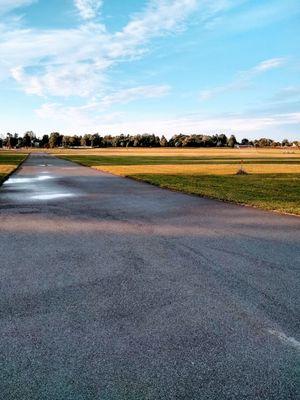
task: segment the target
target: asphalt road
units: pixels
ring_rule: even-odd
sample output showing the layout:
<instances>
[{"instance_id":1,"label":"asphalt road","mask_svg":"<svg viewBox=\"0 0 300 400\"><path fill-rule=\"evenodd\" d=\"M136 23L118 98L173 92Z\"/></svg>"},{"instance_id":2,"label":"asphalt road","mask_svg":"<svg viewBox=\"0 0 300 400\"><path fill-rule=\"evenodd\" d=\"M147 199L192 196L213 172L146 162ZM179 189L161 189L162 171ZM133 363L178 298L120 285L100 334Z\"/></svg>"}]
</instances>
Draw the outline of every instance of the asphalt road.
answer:
<instances>
[{"instance_id":1,"label":"asphalt road","mask_svg":"<svg viewBox=\"0 0 300 400\"><path fill-rule=\"evenodd\" d=\"M233 399L299 400L300 372L299 288L300 244L300 218L276 214L173 192L96 171L42 154L31 156L0 190L0 399L50 400L180 399L184 400Z\"/></svg>"}]
</instances>

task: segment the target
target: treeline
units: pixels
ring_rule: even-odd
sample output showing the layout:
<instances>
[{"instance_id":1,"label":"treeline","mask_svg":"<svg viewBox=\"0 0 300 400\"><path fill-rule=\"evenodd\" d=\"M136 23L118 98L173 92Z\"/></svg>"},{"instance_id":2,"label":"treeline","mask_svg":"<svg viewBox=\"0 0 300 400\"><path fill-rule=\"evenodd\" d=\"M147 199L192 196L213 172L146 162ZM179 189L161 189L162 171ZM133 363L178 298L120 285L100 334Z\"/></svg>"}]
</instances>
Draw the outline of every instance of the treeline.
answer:
<instances>
[{"instance_id":1,"label":"treeline","mask_svg":"<svg viewBox=\"0 0 300 400\"><path fill-rule=\"evenodd\" d=\"M234 135L228 137L224 134L214 135L208 135L198 134L186 135L180 134L172 136L169 140L162 136L160 137L152 134L132 135L122 135L112 136L110 135L102 136L98 134L87 134L82 136L72 135L74 136L63 135L55 131L49 135L45 134L42 138L38 138L32 131L28 131L22 136L15 134L7 133L2 139L0 136L0 147L13 148L28 148L32 147L39 148L51 148L62 147L66 148L73 147L170 147L234 147L239 145L244 146L266 147L287 146L300 146L300 141L289 142L286 138L281 142L266 138L251 141L245 138L239 143Z\"/></svg>"}]
</instances>

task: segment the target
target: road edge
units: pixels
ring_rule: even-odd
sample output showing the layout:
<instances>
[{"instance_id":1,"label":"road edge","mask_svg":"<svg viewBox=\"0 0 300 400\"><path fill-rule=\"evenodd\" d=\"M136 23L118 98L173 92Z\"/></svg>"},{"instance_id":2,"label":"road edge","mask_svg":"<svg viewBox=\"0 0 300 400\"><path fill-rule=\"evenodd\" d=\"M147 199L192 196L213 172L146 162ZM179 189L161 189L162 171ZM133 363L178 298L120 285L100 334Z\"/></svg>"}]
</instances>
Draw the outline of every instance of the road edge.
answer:
<instances>
[{"instance_id":1,"label":"road edge","mask_svg":"<svg viewBox=\"0 0 300 400\"><path fill-rule=\"evenodd\" d=\"M4 183L6 181L16 172L22 167L23 163L27 160L30 155L30 153L28 153L24 159L9 173L1 180L0 181L0 189L1 187Z\"/></svg>"}]
</instances>

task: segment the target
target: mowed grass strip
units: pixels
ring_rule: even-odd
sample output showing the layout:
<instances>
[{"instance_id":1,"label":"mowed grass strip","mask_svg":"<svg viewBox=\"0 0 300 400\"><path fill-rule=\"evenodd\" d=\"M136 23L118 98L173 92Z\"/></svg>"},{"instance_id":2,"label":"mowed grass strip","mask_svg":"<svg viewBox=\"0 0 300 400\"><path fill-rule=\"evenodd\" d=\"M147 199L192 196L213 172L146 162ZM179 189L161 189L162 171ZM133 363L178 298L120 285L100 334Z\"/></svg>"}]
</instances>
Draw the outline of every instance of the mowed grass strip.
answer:
<instances>
[{"instance_id":1,"label":"mowed grass strip","mask_svg":"<svg viewBox=\"0 0 300 400\"><path fill-rule=\"evenodd\" d=\"M280 148L276 149L262 148L245 148L241 149L221 148L92 148L71 149L55 149L43 150L45 151L60 156L71 156L80 157L84 156L93 157L120 157L176 157L180 159L182 157L207 159L212 158L216 159L229 158L241 159L246 158L261 158L265 159L272 158L272 159L277 158L283 159L290 158L296 158L300 159L300 149L294 148ZM33 149L32 151L38 151Z\"/></svg>"},{"instance_id":2,"label":"mowed grass strip","mask_svg":"<svg viewBox=\"0 0 300 400\"><path fill-rule=\"evenodd\" d=\"M26 155L27 154L22 153L10 152L4 151L0 151L0 165L14 165L16 166L25 159Z\"/></svg>"},{"instance_id":3,"label":"mowed grass strip","mask_svg":"<svg viewBox=\"0 0 300 400\"><path fill-rule=\"evenodd\" d=\"M191 175L143 174L130 175L134 178L153 184L157 186L187 193L194 194L230 202L258 207L263 209L295 214L300 216L300 174L275 174L228 175Z\"/></svg>"},{"instance_id":4,"label":"mowed grass strip","mask_svg":"<svg viewBox=\"0 0 300 400\"><path fill-rule=\"evenodd\" d=\"M91 166L95 169L123 176L129 176L139 174L158 174L195 175L231 175L236 174L240 167L240 165L232 164L221 164L196 164L164 165L166 164L158 165L109 165ZM250 164L243 167L246 172L253 174L284 173L300 173L300 165L288 164Z\"/></svg>"},{"instance_id":5,"label":"mowed grass strip","mask_svg":"<svg viewBox=\"0 0 300 400\"><path fill-rule=\"evenodd\" d=\"M26 154L22 153L11 152L5 151L0 151L0 184L4 181L7 176L7 175L11 174L26 157Z\"/></svg>"},{"instance_id":6,"label":"mowed grass strip","mask_svg":"<svg viewBox=\"0 0 300 400\"><path fill-rule=\"evenodd\" d=\"M136 166L141 165L156 165L199 164L240 164L242 160L243 164L250 164L254 163L259 164L294 164L300 166L300 157L296 158L287 157L283 159L278 157L268 158L263 158L259 157L255 158L246 158L235 157L237 158L211 157L206 156L198 157L194 157L178 156L174 157L170 156L167 157L163 156L155 156L157 157L149 156L108 156L86 155L76 156L72 155L68 156L63 155L62 158L88 166L117 166L132 165Z\"/></svg>"}]
</instances>

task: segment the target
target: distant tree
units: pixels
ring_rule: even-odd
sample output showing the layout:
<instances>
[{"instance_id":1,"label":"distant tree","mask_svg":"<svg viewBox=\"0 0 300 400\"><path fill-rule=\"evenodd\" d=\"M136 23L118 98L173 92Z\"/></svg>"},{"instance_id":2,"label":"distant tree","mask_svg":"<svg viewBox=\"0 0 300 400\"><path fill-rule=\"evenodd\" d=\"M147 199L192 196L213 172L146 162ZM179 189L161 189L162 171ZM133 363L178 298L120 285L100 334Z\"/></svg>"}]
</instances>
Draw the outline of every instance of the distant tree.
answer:
<instances>
[{"instance_id":1,"label":"distant tree","mask_svg":"<svg viewBox=\"0 0 300 400\"><path fill-rule=\"evenodd\" d=\"M160 146L162 147L166 147L168 146L168 142L164 135L163 135L160 140Z\"/></svg>"},{"instance_id":2,"label":"distant tree","mask_svg":"<svg viewBox=\"0 0 300 400\"><path fill-rule=\"evenodd\" d=\"M169 141L169 146L172 147L182 147L182 145L184 141L188 136L187 135L179 134L177 135L172 136L170 140Z\"/></svg>"},{"instance_id":3,"label":"distant tree","mask_svg":"<svg viewBox=\"0 0 300 400\"><path fill-rule=\"evenodd\" d=\"M31 131L27 131L23 136L23 146L26 147L32 147L33 143L33 142L36 138L36 135Z\"/></svg>"},{"instance_id":4,"label":"distant tree","mask_svg":"<svg viewBox=\"0 0 300 400\"><path fill-rule=\"evenodd\" d=\"M41 147L46 148L50 147L49 146L49 136L46 134L44 134L41 141Z\"/></svg>"},{"instance_id":5,"label":"distant tree","mask_svg":"<svg viewBox=\"0 0 300 400\"><path fill-rule=\"evenodd\" d=\"M95 134L93 134L91 138L91 143L92 147L103 147L103 138L97 133Z\"/></svg>"},{"instance_id":6,"label":"distant tree","mask_svg":"<svg viewBox=\"0 0 300 400\"><path fill-rule=\"evenodd\" d=\"M4 140L3 141L3 145L9 148L15 148L17 146L18 140L18 135L16 132L14 135L8 132Z\"/></svg>"},{"instance_id":7,"label":"distant tree","mask_svg":"<svg viewBox=\"0 0 300 400\"><path fill-rule=\"evenodd\" d=\"M268 147L273 145L274 141L272 139L264 138L260 138L259 140L255 140L254 142L256 147Z\"/></svg>"},{"instance_id":8,"label":"distant tree","mask_svg":"<svg viewBox=\"0 0 300 400\"><path fill-rule=\"evenodd\" d=\"M201 145L202 141L202 137L201 137L198 135L192 135L185 137L182 142L182 147L199 147Z\"/></svg>"},{"instance_id":9,"label":"distant tree","mask_svg":"<svg viewBox=\"0 0 300 400\"><path fill-rule=\"evenodd\" d=\"M76 147L80 146L81 138L75 135L76 136L70 136L69 139L69 146L72 147Z\"/></svg>"},{"instance_id":10,"label":"distant tree","mask_svg":"<svg viewBox=\"0 0 300 400\"><path fill-rule=\"evenodd\" d=\"M91 145L91 136L93 136L89 134L85 134L81 139L81 146L88 147L92 146Z\"/></svg>"},{"instance_id":11,"label":"distant tree","mask_svg":"<svg viewBox=\"0 0 300 400\"><path fill-rule=\"evenodd\" d=\"M69 136L63 136L62 141L62 145L64 148L68 148L70 145L70 141L71 137Z\"/></svg>"},{"instance_id":12,"label":"distant tree","mask_svg":"<svg viewBox=\"0 0 300 400\"><path fill-rule=\"evenodd\" d=\"M227 142L227 146L233 148L237 143L236 137L233 135L231 135Z\"/></svg>"},{"instance_id":13,"label":"distant tree","mask_svg":"<svg viewBox=\"0 0 300 400\"><path fill-rule=\"evenodd\" d=\"M25 147L24 146L24 139L22 137L18 137L17 143L16 147L19 148Z\"/></svg>"},{"instance_id":14,"label":"distant tree","mask_svg":"<svg viewBox=\"0 0 300 400\"><path fill-rule=\"evenodd\" d=\"M249 145L249 140L247 138L243 138L241 142L241 145Z\"/></svg>"},{"instance_id":15,"label":"distant tree","mask_svg":"<svg viewBox=\"0 0 300 400\"><path fill-rule=\"evenodd\" d=\"M133 138L133 147L139 147L141 142L141 135L135 135Z\"/></svg>"},{"instance_id":16,"label":"distant tree","mask_svg":"<svg viewBox=\"0 0 300 400\"><path fill-rule=\"evenodd\" d=\"M63 138L61 134L57 132L52 132L50 135L49 141L49 145L51 148L60 147L62 144L62 140Z\"/></svg>"},{"instance_id":17,"label":"distant tree","mask_svg":"<svg viewBox=\"0 0 300 400\"><path fill-rule=\"evenodd\" d=\"M225 134L219 134L221 135L217 135L217 146L219 147L223 147L227 145L227 138Z\"/></svg>"},{"instance_id":18,"label":"distant tree","mask_svg":"<svg viewBox=\"0 0 300 400\"><path fill-rule=\"evenodd\" d=\"M113 137L110 135L106 135L105 137L104 135L103 142L103 147L111 147L112 145Z\"/></svg>"},{"instance_id":19,"label":"distant tree","mask_svg":"<svg viewBox=\"0 0 300 400\"><path fill-rule=\"evenodd\" d=\"M287 140L289 139L284 139L281 143L281 144L283 147L286 146L290 146L291 145L289 141Z\"/></svg>"},{"instance_id":20,"label":"distant tree","mask_svg":"<svg viewBox=\"0 0 300 400\"><path fill-rule=\"evenodd\" d=\"M214 145L214 141L212 137L208 135L203 135L202 137L202 141L203 147L213 147Z\"/></svg>"}]
</instances>

